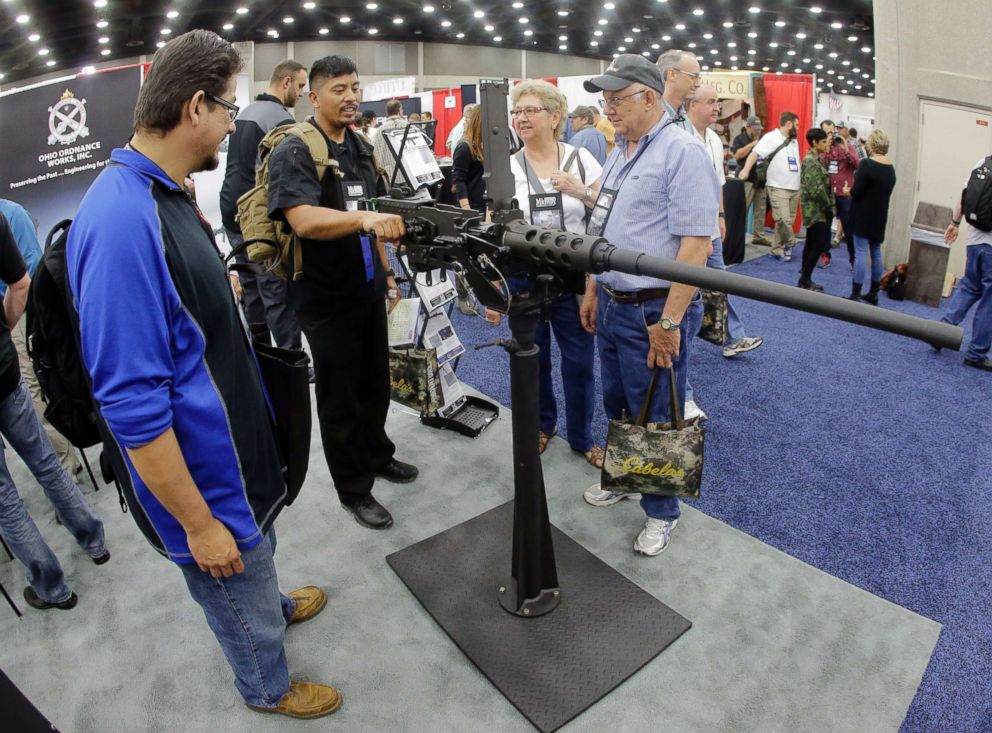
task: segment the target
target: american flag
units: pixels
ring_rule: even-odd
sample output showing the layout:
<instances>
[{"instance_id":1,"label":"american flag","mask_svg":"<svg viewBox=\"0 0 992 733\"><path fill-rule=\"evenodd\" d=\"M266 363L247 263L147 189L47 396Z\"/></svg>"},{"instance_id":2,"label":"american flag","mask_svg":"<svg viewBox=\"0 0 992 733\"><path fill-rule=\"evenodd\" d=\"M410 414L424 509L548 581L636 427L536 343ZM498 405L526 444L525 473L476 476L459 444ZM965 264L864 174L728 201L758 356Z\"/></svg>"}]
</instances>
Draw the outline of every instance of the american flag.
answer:
<instances>
[{"instance_id":1,"label":"american flag","mask_svg":"<svg viewBox=\"0 0 992 733\"><path fill-rule=\"evenodd\" d=\"M843 104L840 98L831 90L828 97L828 105L829 109L833 112L837 112L842 108Z\"/></svg>"}]
</instances>

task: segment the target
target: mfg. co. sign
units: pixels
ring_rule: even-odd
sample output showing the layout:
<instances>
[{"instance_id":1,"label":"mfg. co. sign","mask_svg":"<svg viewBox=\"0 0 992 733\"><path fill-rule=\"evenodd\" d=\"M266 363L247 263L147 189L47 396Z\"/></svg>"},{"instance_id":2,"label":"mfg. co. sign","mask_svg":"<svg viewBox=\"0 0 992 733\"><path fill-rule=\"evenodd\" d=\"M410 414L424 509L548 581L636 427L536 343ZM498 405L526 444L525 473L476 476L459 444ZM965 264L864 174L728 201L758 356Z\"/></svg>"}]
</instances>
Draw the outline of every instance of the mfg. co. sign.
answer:
<instances>
[{"instance_id":1,"label":"mfg. co. sign","mask_svg":"<svg viewBox=\"0 0 992 733\"><path fill-rule=\"evenodd\" d=\"M708 85L715 88L720 99L749 99L753 96L751 77L748 72L707 73L703 72L701 81L703 85Z\"/></svg>"}]
</instances>

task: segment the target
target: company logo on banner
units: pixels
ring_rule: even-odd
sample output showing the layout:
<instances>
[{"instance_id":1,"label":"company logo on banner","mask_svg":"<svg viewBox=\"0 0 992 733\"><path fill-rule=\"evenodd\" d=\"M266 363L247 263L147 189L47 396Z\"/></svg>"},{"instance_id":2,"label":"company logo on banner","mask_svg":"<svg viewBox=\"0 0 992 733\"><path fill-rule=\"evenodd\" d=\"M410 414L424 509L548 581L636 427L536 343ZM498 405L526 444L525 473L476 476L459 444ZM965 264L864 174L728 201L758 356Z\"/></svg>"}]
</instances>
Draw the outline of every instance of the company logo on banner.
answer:
<instances>
[{"instance_id":1,"label":"company logo on banner","mask_svg":"<svg viewBox=\"0 0 992 733\"><path fill-rule=\"evenodd\" d=\"M702 84L714 87L720 99L747 99L753 97L752 82L749 72L707 73L703 72L701 79Z\"/></svg>"},{"instance_id":2,"label":"company logo on banner","mask_svg":"<svg viewBox=\"0 0 992 733\"><path fill-rule=\"evenodd\" d=\"M90 133L86 125L86 101L78 99L67 88L57 104L49 108L49 129L51 134L48 139L49 146L57 143L68 144L73 142L80 137L86 138Z\"/></svg>"},{"instance_id":3,"label":"company logo on banner","mask_svg":"<svg viewBox=\"0 0 992 733\"><path fill-rule=\"evenodd\" d=\"M0 196L22 204L39 223L39 235L43 239L52 226L63 219L73 217L88 187L108 162L112 149L124 146L131 134L133 112L140 84L140 73L138 68L125 68L76 78L5 94L0 100L0 138L3 142L4 163L0 168Z\"/></svg>"}]
</instances>

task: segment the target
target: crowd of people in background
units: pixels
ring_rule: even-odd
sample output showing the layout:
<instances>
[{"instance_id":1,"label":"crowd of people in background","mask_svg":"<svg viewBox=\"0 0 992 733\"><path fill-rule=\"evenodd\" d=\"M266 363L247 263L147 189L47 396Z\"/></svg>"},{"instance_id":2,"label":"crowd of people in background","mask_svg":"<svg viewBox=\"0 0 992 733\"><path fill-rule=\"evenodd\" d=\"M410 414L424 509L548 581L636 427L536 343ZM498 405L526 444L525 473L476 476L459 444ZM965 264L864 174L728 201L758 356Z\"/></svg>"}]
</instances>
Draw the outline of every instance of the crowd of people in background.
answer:
<instances>
[{"instance_id":1,"label":"crowd of people in background","mask_svg":"<svg viewBox=\"0 0 992 733\"><path fill-rule=\"evenodd\" d=\"M369 200L385 194L389 183L411 186L384 147L384 133L423 120L390 99L383 124L359 112L361 85L357 64L343 55L326 56L307 69L290 60L276 66L267 91L242 111L233 103L241 59L232 44L207 31L191 31L169 42L157 54L138 97L132 138L91 186L71 227L66 252L69 284L78 307L82 353L125 494L149 542L176 563L231 666L237 688L249 708L297 717L317 717L337 710L342 696L330 685L290 680L284 645L286 629L320 613L327 596L314 585L281 594L274 565L275 521L287 497L256 360L241 317L263 326L253 335L291 349L309 342L321 440L338 502L361 526L381 530L393 525L392 515L372 494L377 479L406 484L418 478L418 468L399 460L385 427L390 398L385 300L398 289L385 247L407 233L402 217L371 211ZM703 83L695 55L672 49L654 63L639 55L622 54L584 85L598 105L570 107L561 91L546 81L527 79L512 89L510 115L520 147L508 161L520 211L534 225L604 236L619 248L722 270L726 225L723 196L727 153L710 128L721 112L717 90ZM705 419L691 392L691 360L704 309L696 287L647 276L608 272L575 279L571 291L552 302L535 339L541 348L539 450L543 452L557 431L559 409L552 386L551 335L559 345L568 443L594 469L603 466L604 450L594 440L594 362L598 355L605 415L617 421L646 407L648 423L669 422L671 401L686 405L688 419ZM812 278L816 267L830 265L832 222L847 245L852 272L851 298L877 305L888 207L896 179L885 131L875 128L862 147L853 131L827 120L803 132L797 115L786 110L767 133L760 117L750 115L729 149L755 212L753 243L770 245L773 258L788 263L797 242L794 225L800 206L807 230L798 287L822 291ZM8 285L0 327L0 432L28 464L80 546L99 565L109 560L101 523L78 491L70 449L55 451L36 414L9 334L21 317L37 244L21 210L5 201L0 218L0 278ZM292 108L306 90L315 114L307 121L322 137L341 175L323 175L303 138L288 134L268 158L268 215L297 235L306 276L290 286L271 275L228 277L204 218L183 183L190 174L218 166L218 146L231 135L221 207L228 239L235 247L242 239L234 204L253 184L258 143L271 129L293 120ZM37 609L71 609L78 599L20 501L6 466L0 461L0 532L29 572L25 598ZM974 226L969 229L967 269L943 320L959 324L977 303L966 365L992 371L992 234ZM445 141L453 159L453 193L459 205L485 215L481 109L471 104ZM645 520L632 542L635 553L654 557L668 549L681 512L676 497L639 495ZM731 299L723 357L733 358L761 347L761 336L749 336ZM582 493L587 504L606 508L633 496L594 485ZM534 279L523 270L508 273L512 292L534 290ZM646 401L655 370L674 370L674 401L666 378ZM963 213L959 205L944 236L954 242ZM775 223L773 239L764 237L766 197ZM810 147L800 158L799 135Z\"/></svg>"}]
</instances>

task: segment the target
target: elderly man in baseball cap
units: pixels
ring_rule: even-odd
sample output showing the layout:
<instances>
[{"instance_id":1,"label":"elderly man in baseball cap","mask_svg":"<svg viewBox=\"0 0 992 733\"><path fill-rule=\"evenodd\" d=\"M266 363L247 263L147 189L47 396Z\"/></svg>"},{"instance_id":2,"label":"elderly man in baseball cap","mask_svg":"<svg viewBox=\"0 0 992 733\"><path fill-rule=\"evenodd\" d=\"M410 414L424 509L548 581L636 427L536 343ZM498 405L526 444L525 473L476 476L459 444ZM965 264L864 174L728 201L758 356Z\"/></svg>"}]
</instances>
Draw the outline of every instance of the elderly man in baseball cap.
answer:
<instances>
[{"instance_id":1,"label":"elderly man in baseball cap","mask_svg":"<svg viewBox=\"0 0 992 733\"><path fill-rule=\"evenodd\" d=\"M702 266L710 253L712 229L719 210L719 182L703 146L673 123L663 104L664 82L659 68L641 55L622 54L602 74L583 83L587 91L602 94L599 104L616 129L616 147L607 160L598 188L586 205L592 208L588 233L605 236L616 247ZM586 331L598 334L604 406L608 419L637 414L646 395L653 370L661 369L647 421L669 421L669 380L665 370L675 369L678 402L684 405L687 367L692 338L690 325L701 320L701 304L695 287L650 277L607 272L590 279L579 314ZM680 513L677 498L646 494L640 499L647 521L634 542L634 552L655 557L667 548ZM593 506L608 507L631 495L611 492L596 484L584 493L584 499Z\"/></svg>"},{"instance_id":2,"label":"elderly man in baseball cap","mask_svg":"<svg viewBox=\"0 0 992 733\"><path fill-rule=\"evenodd\" d=\"M568 142L576 148L583 148L589 151L601 166L605 163L608 149L608 143L605 135L595 127L595 111L590 106L578 106L568 115L571 120L573 133Z\"/></svg>"}]
</instances>

